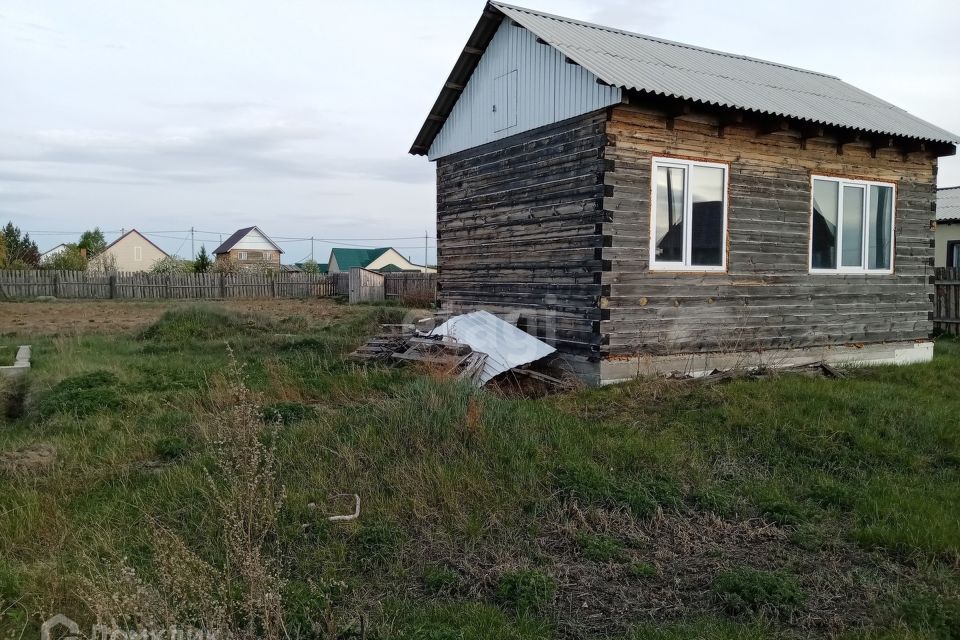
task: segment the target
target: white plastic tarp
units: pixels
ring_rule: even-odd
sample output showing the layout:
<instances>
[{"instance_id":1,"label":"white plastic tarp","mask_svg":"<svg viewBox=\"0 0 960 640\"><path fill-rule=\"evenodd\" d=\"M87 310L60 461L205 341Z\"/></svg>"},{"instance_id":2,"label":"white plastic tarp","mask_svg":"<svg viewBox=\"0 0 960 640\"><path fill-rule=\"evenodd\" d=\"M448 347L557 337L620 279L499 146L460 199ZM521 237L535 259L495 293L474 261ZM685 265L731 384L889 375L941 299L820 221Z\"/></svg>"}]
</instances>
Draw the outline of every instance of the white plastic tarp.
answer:
<instances>
[{"instance_id":1,"label":"white plastic tarp","mask_svg":"<svg viewBox=\"0 0 960 640\"><path fill-rule=\"evenodd\" d=\"M478 311L454 317L432 330L430 335L447 336L461 343L469 345L474 351L488 354L483 370L477 380L482 385L497 375L511 369L540 359L556 351L556 349L486 311Z\"/></svg>"}]
</instances>

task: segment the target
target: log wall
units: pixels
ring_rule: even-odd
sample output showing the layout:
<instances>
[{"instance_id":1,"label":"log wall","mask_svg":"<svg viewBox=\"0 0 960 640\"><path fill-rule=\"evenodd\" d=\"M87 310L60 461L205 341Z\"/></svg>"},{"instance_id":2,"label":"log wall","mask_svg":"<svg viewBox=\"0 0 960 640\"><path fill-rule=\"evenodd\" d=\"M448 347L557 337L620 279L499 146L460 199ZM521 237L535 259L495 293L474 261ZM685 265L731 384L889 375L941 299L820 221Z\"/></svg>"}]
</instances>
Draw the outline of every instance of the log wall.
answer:
<instances>
[{"instance_id":1,"label":"log wall","mask_svg":"<svg viewBox=\"0 0 960 640\"><path fill-rule=\"evenodd\" d=\"M559 348L581 364L598 359L602 259L603 149L607 143L605 109L442 158L437 161L437 227L439 264L438 297L443 308L456 311L483 308L495 313L517 313L519 326Z\"/></svg>"},{"instance_id":2,"label":"log wall","mask_svg":"<svg viewBox=\"0 0 960 640\"><path fill-rule=\"evenodd\" d=\"M932 255L931 204L935 199L936 159L921 152L904 156L897 150L844 145L840 154L835 142L808 140L802 149L798 138L783 134L760 135L752 127L726 127L720 137L717 122L706 117L668 121L664 115L632 105L612 107L607 132L604 212L608 220L601 229L605 238L601 329L604 356L753 350L922 339L931 334ZM649 272L651 165L653 155L670 155L729 163L728 212L728 270L722 274ZM896 183L894 274L890 275L810 274L808 268L812 174L838 175Z\"/></svg>"}]
</instances>

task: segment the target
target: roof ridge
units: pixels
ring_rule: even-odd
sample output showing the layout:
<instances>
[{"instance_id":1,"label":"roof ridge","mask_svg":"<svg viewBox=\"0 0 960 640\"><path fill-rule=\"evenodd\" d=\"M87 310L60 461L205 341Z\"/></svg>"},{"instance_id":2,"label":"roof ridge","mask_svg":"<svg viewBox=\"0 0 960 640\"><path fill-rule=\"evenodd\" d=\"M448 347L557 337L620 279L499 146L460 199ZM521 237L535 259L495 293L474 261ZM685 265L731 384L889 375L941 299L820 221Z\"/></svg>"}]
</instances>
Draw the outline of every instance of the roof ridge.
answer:
<instances>
[{"instance_id":1,"label":"roof ridge","mask_svg":"<svg viewBox=\"0 0 960 640\"><path fill-rule=\"evenodd\" d=\"M502 7L526 13L538 15L542 17L589 28L625 35L669 45L731 58L739 59L763 64L842 81L839 77L799 67L748 56L698 46L607 26L548 13L502 2L498 0L488 0L495 7Z\"/></svg>"},{"instance_id":2,"label":"roof ridge","mask_svg":"<svg viewBox=\"0 0 960 640\"><path fill-rule=\"evenodd\" d=\"M101 255L106 251L131 234L135 233L166 256L170 255L147 237L146 235L135 228L132 228L128 231L126 231L113 241L104 247L104 249L97 255Z\"/></svg>"}]
</instances>

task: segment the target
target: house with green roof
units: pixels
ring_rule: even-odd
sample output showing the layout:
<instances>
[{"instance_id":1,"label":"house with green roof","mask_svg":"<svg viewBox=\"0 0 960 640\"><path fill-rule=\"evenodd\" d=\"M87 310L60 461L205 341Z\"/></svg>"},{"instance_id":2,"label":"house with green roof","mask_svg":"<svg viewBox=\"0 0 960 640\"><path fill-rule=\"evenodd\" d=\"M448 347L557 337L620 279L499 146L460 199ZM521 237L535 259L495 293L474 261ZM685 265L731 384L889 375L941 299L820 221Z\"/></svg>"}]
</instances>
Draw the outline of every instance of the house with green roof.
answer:
<instances>
[{"instance_id":1,"label":"house with green roof","mask_svg":"<svg viewBox=\"0 0 960 640\"><path fill-rule=\"evenodd\" d=\"M384 248L332 248L328 264L328 273L335 273L348 272L350 268L358 267L381 272L408 272L433 273L436 269L413 263L391 247Z\"/></svg>"}]
</instances>

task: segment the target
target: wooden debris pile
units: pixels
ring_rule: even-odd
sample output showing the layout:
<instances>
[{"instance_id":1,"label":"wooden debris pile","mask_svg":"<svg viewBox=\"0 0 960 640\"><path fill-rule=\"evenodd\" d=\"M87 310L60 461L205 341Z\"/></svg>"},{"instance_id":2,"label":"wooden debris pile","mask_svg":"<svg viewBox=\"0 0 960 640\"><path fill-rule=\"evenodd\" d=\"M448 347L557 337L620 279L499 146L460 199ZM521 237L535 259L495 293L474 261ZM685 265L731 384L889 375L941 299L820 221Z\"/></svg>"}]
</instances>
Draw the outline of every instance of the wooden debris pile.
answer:
<instances>
[{"instance_id":1,"label":"wooden debris pile","mask_svg":"<svg viewBox=\"0 0 960 640\"><path fill-rule=\"evenodd\" d=\"M407 339L406 350L394 353L392 357L397 360L411 362L417 362L440 367L445 373L476 382L478 374L482 371L487 358L486 354L474 351L470 346L442 336L426 336Z\"/></svg>"},{"instance_id":2,"label":"wooden debris pile","mask_svg":"<svg viewBox=\"0 0 960 640\"><path fill-rule=\"evenodd\" d=\"M445 373L476 382L479 374L483 369L487 355L473 350L470 346L442 336L434 336L422 334L416 331L414 325L381 325L381 332L371 338L352 353L351 358L364 361L386 363L390 362L407 363L419 363L438 367Z\"/></svg>"},{"instance_id":3,"label":"wooden debris pile","mask_svg":"<svg viewBox=\"0 0 960 640\"><path fill-rule=\"evenodd\" d=\"M683 373L674 373L665 377L671 380L676 380L682 383L690 383L710 385L741 378L759 379L789 373L815 377L846 378L846 373L842 370L822 361L772 368L740 368L721 370L715 369L710 372L699 375L691 375Z\"/></svg>"},{"instance_id":4,"label":"wooden debris pile","mask_svg":"<svg viewBox=\"0 0 960 640\"><path fill-rule=\"evenodd\" d=\"M437 368L446 374L469 380L478 388L497 378L497 388L502 388L504 379L512 380L512 386L519 388L529 386L525 383L517 383L518 378L534 381L540 386L551 386L556 390L564 390L569 387L569 383L530 368L535 362L554 349L502 320L483 312L456 316L455 320L463 318L466 322L460 326L462 335L454 335L456 326L448 315L420 320L417 325L381 325L381 331L350 355L354 359L370 362L403 364L418 363ZM518 341L535 341L539 346L539 351L530 349L516 349ZM517 350L523 353L533 352L537 357L531 359L516 354ZM482 352L477 346L485 347Z\"/></svg>"},{"instance_id":5,"label":"wooden debris pile","mask_svg":"<svg viewBox=\"0 0 960 640\"><path fill-rule=\"evenodd\" d=\"M376 362L386 362L390 361L394 353L406 347L407 340L415 336L415 326L410 324L382 324L381 332L374 336L349 355L352 359Z\"/></svg>"}]
</instances>

